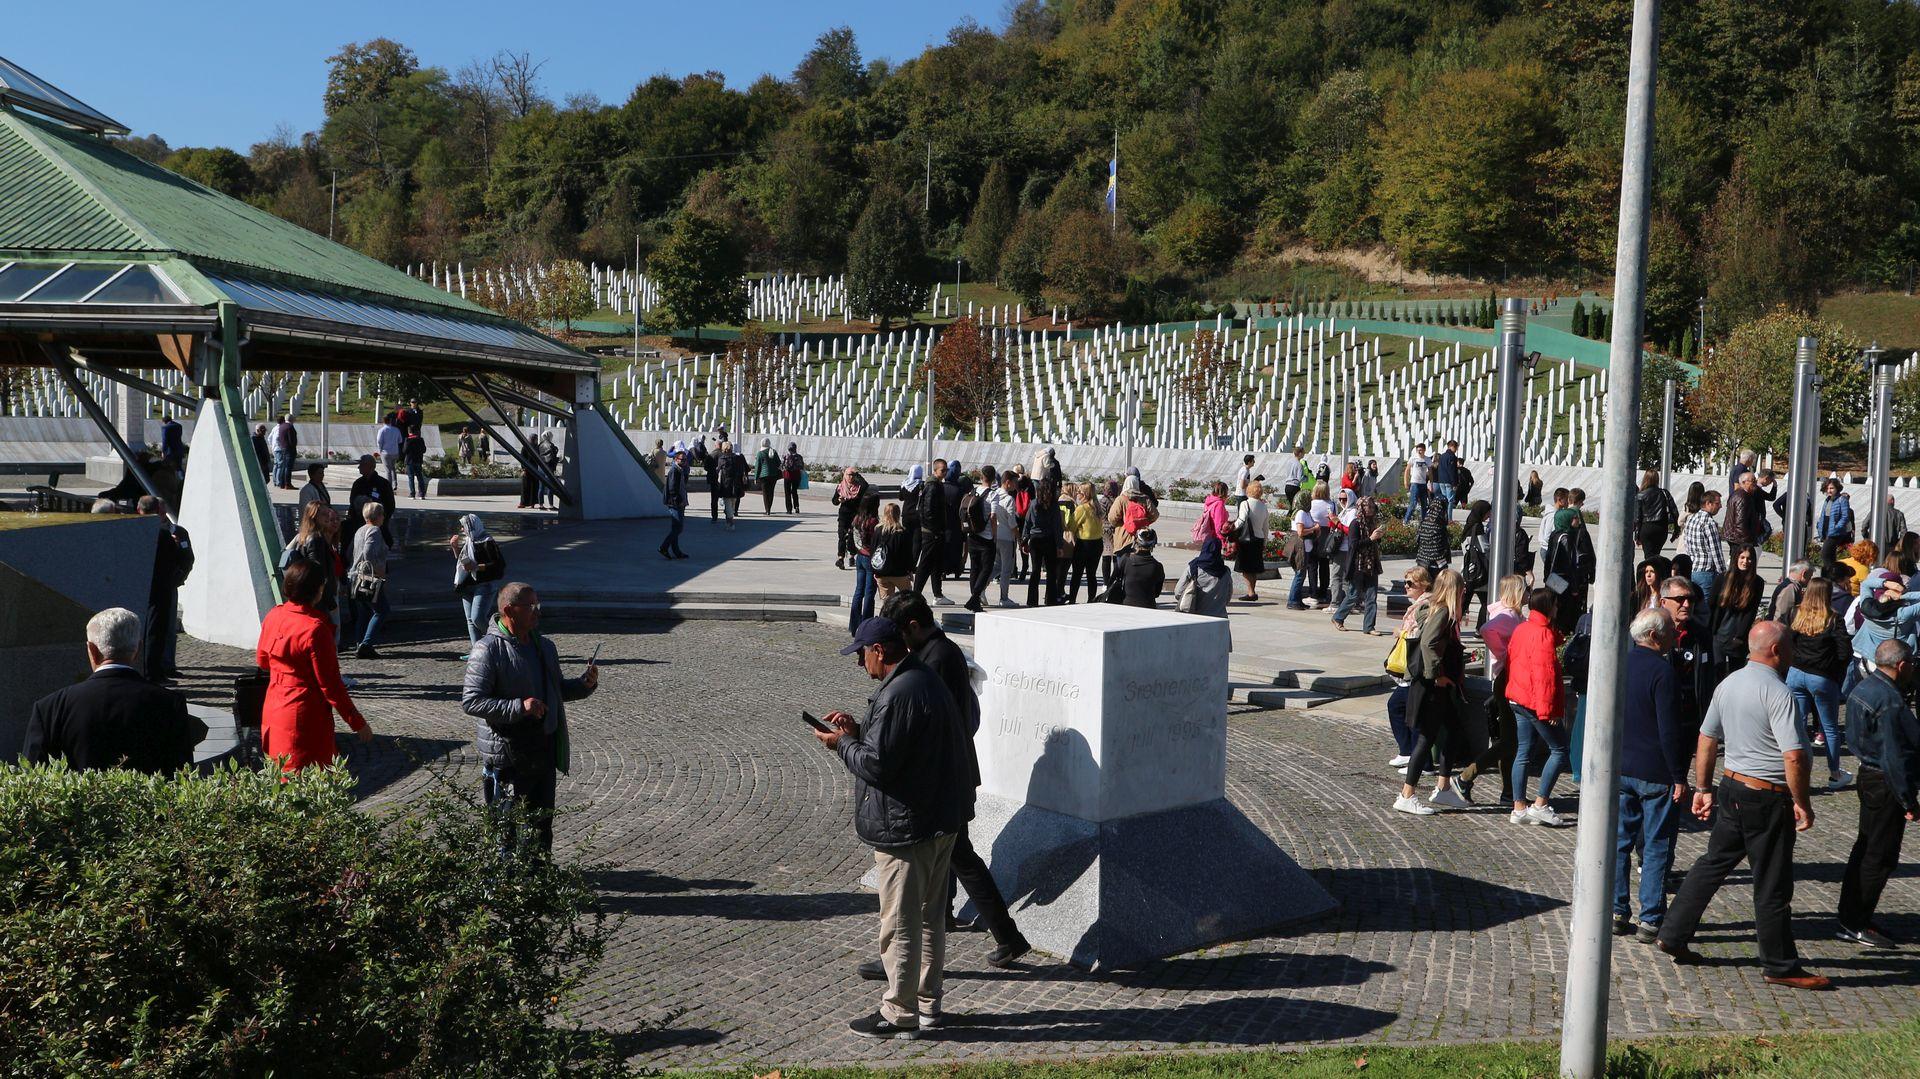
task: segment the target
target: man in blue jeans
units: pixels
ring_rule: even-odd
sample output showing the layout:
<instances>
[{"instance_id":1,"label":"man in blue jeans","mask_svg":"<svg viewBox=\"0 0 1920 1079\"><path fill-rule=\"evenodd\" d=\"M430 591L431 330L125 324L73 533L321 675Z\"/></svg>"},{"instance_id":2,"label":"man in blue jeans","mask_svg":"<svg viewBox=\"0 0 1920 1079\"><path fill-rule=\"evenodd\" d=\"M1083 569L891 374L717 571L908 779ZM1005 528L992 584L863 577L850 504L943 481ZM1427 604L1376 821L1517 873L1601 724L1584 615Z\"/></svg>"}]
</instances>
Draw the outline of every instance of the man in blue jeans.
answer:
<instances>
[{"instance_id":1,"label":"man in blue jeans","mask_svg":"<svg viewBox=\"0 0 1920 1079\"><path fill-rule=\"evenodd\" d=\"M1408 483L1408 494L1403 523L1410 524L1423 512L1428 494L1428 484L1432 463L1424 443L1418 443L1406 462L1406 475Z\"/></svg>"},{"instance_id":2,"label":"man in blue jeans","mask_svg":"<svg viewBox=\"0 0 1920 1079\"><path fill-rule=\"evenodd\" d=\"M1621 720L1620 780L1613 932L1617 936L1636 934L1642 944L1654 941L1666 909L1666 883L1680 821L1680 802L1686 795L1691 731L1682 712L1679 680L1666 656L1677 634L1669 611L1657 607L1640 611L1629 625L1633 645L1629 653ZM1635 924L1629 891L1632 854L1640 854L1639 918Z\"/></svg>"},{"instance_id":3,"label":"man in blue jeans","mask_svg":"<svg viewBox=\"0 0 1920 1079\"><path fill-rule=\"evenodd\" d=\"M1430 497L1440 497L1449 515L1454 507L1456 487L1459 477L1458 442L1450 439L1442 451L1434 457L1431 472Z\"/></svg>"}]
</instances>

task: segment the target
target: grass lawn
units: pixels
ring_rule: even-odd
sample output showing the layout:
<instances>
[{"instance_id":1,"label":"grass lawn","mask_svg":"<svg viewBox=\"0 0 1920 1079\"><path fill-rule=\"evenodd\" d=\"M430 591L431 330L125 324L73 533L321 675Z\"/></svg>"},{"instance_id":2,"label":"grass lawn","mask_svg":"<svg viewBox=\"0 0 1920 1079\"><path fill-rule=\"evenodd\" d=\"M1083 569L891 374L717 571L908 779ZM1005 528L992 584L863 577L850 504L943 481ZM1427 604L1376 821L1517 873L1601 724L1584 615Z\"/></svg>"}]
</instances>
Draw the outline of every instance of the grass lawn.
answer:
<instances>
[{"instance_id":1,"label":"grass lawn","mask_svg":"<svg viewBox=\"0 0 1920 1079\"><path fill-rule=\"evenodd\" d=\"M1830 297L1821 304L1820 317L1839 323L1863 339L1877 340L1884 346L1899 348L1920 348L1920 296L1910 296L1897 292L1843 294Z\"/></svg>"},{"instance_id":2,"label":"grass lawn","mask_svg":"<svg viewBox=\"0 0 1920 1079\"><path fill-rule=\"evenodd\" d=\"M1391 1077L1488 1077L1492 1079L1548 1079L1558 1075L1558 1043L1508 1043L1425 1047L1341 1047L1294 1052L1266 1051L1203 1054L1119 1056L1078 1062L1038 1064L991 1063L893 1068L781 1069L781 1079L851 1079L881 1075L903 1079L1201 1079L1230 1076L1318 1079L1340 1076ZM1883 1030L1850 1033L1670 1038L1613 1043L1606 1075L1620 1079L1677 1079L1694 1076L1721 1079L1813 1079L1820 1077L1871 1079L1920 1076L1920 1020ZM767 1073L763 1070L745 1069L730 1074L742 1079Z\"/></svg>"},{"instance_id":3,"label":"grass lawn","mask_svg":"<svg viewBox=\"0 0 1920 1079\"><path fill-rule=\"evenodd\" d=\"M123 519L117 515L95 515L87 513L61 513L45 512L36 514L22 511L0 513L0 531L4 531L82 523L105 520L109 521Z\"/></svg>"}]
</instances>

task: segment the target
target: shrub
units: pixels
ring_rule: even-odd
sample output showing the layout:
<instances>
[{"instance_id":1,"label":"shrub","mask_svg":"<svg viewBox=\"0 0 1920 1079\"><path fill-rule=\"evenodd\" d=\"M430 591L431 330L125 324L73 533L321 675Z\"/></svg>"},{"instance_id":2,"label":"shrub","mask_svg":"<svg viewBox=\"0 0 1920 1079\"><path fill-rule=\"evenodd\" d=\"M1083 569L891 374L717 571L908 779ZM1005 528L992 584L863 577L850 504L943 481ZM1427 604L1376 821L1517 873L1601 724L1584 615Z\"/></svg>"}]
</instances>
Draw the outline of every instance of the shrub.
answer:
<instances>
[{"instance_id":1,"label":"shrub","mask_svg":"<svg viewBox=\"0 0 1920 1079\"><path fill-rule=\"evenodd\" d=\"M610 1040L556 1027L558 1009L602 955L603 933L592 891L578 872L544 863L501 863L484 812L449 795L429 796L386 818L354 810L351 777L343 768L312 769L282 784L274 774L231 770L205 778L71 771L59 767L0 768L0 967L0 1023L13 1035L0 1044L0 1070L8 1074L281 1075L608 1075L626 1072Z\"/></svg>"}]
</instances>

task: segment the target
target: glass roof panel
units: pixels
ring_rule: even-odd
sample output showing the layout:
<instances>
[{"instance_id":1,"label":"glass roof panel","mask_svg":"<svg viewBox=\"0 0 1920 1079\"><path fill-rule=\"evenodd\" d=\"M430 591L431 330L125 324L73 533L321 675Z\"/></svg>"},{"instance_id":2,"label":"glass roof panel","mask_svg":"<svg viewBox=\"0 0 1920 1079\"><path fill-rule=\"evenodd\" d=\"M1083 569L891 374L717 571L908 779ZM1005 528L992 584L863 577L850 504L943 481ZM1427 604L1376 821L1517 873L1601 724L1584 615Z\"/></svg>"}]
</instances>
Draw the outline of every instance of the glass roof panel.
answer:
<instances>
[{"instance_id":1,"label":"glass roof panel","mask_svg":"<svg viewBox=\"0 0 1920 1079\"><path fill-rule=\"evenodd\" d=\"M50 83L5 58L0 56L0 100L88 131L121 134L129 133L127 128Z\"/></svg>"},{"instance_id":2,"label":"glass roof panel","mask_svg":"<svg viewBox=\"0 0 1920 1079\"><path fill-rule=\"evenodd\" d=\"M173 304L182 302L150 267L136 265L94 293L86 302L92 304Z\"/></svg>"},{"instance_id":3,"label":"glass roof panel","mask_svg":"<svg viewBox=\"0 0 1920 1079\"><path fill-rule=\"evenodd\" d=\"M75 264L49 280L32 293L22 296L26 303L71 303L80 301L121 270L122 266L110 265Z\"/></svg>"},{"instance_id":4,"label":"glass roof panel","mask_svg":"<svg viewBox=\"0 0 1920 1079\"><path fill-rule=\"evenodd\" d=\"M0 302L14 301L45 279L62 265L55 263L15 263L0 272Z\"/></svg>"},{"instance_id":5,"label":"glass roof panel","mask_svg":"<svg viewBox=\"0 0 1920 1079\"><path fill-rule=\"evenodd\" d=\"M349 325L444 339L477 345L488 345L574 358L574 354L562 345L531 332L478 319L468 319L386 305L252 279L210 274L208 279L246 308L316 318Z\"/></svg>"}]
</instances>

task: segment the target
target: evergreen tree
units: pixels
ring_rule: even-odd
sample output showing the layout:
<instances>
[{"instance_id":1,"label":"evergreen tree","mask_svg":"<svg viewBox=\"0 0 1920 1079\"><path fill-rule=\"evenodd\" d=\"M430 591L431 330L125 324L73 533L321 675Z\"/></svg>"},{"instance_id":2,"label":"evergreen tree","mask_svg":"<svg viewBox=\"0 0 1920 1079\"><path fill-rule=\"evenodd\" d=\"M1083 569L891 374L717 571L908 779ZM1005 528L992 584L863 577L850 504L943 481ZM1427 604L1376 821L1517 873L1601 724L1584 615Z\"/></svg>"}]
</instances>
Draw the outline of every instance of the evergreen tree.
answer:
<instances>
[{"instance_id":1,"label":"evergreen tree","mask_svg":"<svg viewBox=\"0 0 1920 1079\"><path fill-rule=\"evenodd\" d=\"M1693 359L1695 348L1692 326L1689 326L1683 330L1678 349L1678 358L1689 362Z\"/></svg>"},{"instance_id":2,"label":"evergreen tree","mask_svg":"<svg viewBox=\"0 0 1920 1079\"><path fill-rule=\"evenodd\" d=\"M1000 255L1013 229L1017 214L1016 197L1007 168L1001 160L994 160L983 181L964 237L963 250L977 277L984 280L998 280Z\"/></svg>"},{"instance_id":3,"label":"evergreen tree","mask_svg":"<svg viewBox=\"0 0 1920 1079\"><path fill-rule=\"evenodd\" d=\"M909 316L917 305L918 289L915 283L924 259L924 243L918 222L903 193L890 185L881 185L872 192L850 238L846 279L849 305L855 313L873 316L883 331L894 316Z\"/></svg>"},{"instance_id":4,"label":"evergreen tree","mask_svg":"<svg viewBox=\"0 0 1920 1079\"><path fill-rule=\"evenodd\" d=\"M1047 249L1046 231L1038 214L1028 213L1018 219L999 257L999 283L1014 294L1036 315L1044 306L1043 290L1046 283L1044 266Z\"/></svg>"},{"instance_id":5,"label":"evergreen tree","mask_svg":"<svg viewBox=\"0 0 1920 1079\"><path fill-rule=\"evenodd\" d=\"M1571 331L1574 335L1582 337L1588 336L1588 317L1584 302L1576 300L1571 317Z\"/></svg>"}]
</instances>

